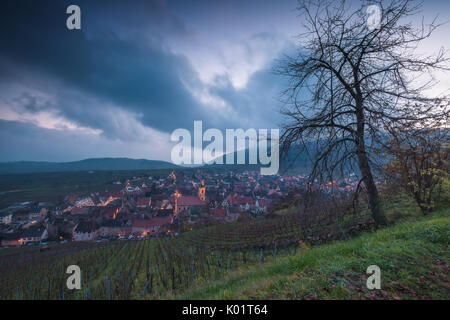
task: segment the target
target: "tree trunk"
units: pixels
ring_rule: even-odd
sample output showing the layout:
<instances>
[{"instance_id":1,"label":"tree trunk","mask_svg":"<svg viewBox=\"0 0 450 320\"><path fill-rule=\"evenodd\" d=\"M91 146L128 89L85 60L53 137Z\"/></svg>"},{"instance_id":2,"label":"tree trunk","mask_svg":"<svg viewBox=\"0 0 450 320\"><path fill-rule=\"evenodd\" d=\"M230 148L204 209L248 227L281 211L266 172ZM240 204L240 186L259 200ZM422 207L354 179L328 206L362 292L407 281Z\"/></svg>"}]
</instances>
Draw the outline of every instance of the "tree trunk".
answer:
<instances>
[{"instance_id":1,"label":"tree trunk","mask_svg":"<svg viewBox=\"0 0 450 320\"><path fill-rule=\"evenodd\" d=\"M385 226L388 224L380 203L379 195L371 170L365 148L364 131L364 126L365 122L363 110L362 105L362 100L357 99L357 106L359 106L357 113L357 128L356 147L356 151L358 159L358 163L359 167L364 183L366 187L369 200L369 204L373 219L374 219L376 227Z\"/></svg>"},{"instance_id":2,"label":"tree trunk","mask_svg":"<svg viewBox=\"0 0 450 320\"><path fill-rule=\"evenodd\" d=\"M369 204L372 216L375 221L376 226L387 226L387 220L382 210L380 203L379 194L375 183L371 171L366 153L363 151L358 153L358 161L360 170L366 187L369 200Z\"/></svg>"}]
</instances>

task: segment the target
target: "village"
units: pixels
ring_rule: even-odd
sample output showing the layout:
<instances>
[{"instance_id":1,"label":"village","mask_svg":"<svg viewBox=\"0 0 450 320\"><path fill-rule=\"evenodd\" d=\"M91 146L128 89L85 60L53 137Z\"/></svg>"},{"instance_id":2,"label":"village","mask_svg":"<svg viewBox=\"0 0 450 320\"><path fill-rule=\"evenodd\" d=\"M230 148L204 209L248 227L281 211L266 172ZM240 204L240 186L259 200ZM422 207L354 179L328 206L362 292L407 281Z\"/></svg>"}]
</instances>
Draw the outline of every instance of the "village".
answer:
<instances>
[{"instance_id":1,"label":"village","mask_svg":"<svg viewBox=\"0 0 450 320\"><path fill-rule=\"evenodd\" d=\"M116 187L120 186L120 191L100 191L82 196L73 194L67 195L61 203L53 204L38 202L27 202L15 204L0 211L0 238L2 247L57 243L63 243L73 241L106 241L130 239L146 239L156 237L172 237L185 232L216 224L256 218L268 213L292 190L299 190L308 186L306 177L302 175L285 176L281 175L265 176L256 171L235 172L231 171L217 172L197 169L190 171L177 170L164 177L151 175L134 177L111 183ZM351 178L346 178L339 181L333 181L313 186L328 192L336 190L340 192L349 193L356 188L357 182Z\"/></svg>"}]
</instances>

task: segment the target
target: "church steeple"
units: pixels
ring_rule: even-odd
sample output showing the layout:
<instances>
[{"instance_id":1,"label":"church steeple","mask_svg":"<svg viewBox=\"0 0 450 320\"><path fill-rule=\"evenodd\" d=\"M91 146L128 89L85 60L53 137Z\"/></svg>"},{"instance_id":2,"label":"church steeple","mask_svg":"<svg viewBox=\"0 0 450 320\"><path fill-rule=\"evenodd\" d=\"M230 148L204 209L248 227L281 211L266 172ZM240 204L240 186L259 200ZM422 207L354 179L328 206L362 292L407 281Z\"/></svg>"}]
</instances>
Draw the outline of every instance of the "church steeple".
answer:
<instances>
[{"instance_id":1,"label":"church steeple","mask_svg":"<svg viewBox=\"0 0 450 320\"><path fill-rule=\"evenodd\" d=\"M206 201L206 188L204 184L204 179L203 181L202 179L201 184L198 190L198 196L201 201Z\"/></svg>"}]
</instances>

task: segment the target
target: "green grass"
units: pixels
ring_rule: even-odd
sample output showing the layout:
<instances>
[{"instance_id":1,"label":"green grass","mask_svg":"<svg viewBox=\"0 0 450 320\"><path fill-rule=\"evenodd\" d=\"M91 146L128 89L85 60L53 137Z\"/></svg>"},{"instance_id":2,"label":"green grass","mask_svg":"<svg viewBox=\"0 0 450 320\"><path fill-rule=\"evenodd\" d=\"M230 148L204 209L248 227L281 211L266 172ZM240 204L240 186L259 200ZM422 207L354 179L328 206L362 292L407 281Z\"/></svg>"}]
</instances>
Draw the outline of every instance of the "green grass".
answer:
<instances>
[{"instance_id":1,"label":"green grass","mask_svg":"<svg viewBox=\"0 0 450 320\"><path fill-rule=\"evenodd\" d=\"M236 270L224 278L190 290L179 296L170 295L165 298L192 299L448 299L450 295L449 268L450 263L448 248L450 241L450 209L446 208L426 217L400 222L394 226L363 235L350 240L337 242L305 250L297 255L280 258L277 262ZM381 270L381 290L366 289L367 276L366 271L369 265L378 265Z\"/></svg>"},{"instance_id":2,"label":"green grass","mask_svg":"<svg viewBox=\"0 0 450 320\"><path fill-rule=\"evenodd\" d=\"M419 207L415 201L408 195L404 193L397 193L399 194L390 195L382 194L383 199L382 203L382 207L390 224L393 224L402 221L408 221L412 219L416 219L423 216Z\"/></svg>"}]
</instances>

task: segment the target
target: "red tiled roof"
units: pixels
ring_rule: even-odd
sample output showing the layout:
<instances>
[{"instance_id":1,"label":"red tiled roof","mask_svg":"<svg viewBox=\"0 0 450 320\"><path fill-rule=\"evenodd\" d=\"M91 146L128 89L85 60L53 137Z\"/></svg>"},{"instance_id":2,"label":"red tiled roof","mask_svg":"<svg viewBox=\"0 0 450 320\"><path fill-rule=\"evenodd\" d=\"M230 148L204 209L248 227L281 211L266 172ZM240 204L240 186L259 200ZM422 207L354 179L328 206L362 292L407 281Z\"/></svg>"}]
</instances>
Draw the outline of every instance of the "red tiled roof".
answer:
<instances>
[{"instance_id":1,"label":"red tiled roof","mask_svg":"<svg viewBox=\"0 0 450 320\"><path fill-rule=\"evenodd\" d=\"M119 208L113 207L107 207L102 210L101 214L103 217L107 217L112 218L117 213L118 209Z\"/></svg>"},{"instance_id":2,"label":"red tiled roof","mask_svg":"<svg viewBox=\"0 0 450 320\"><path fill-rule=\"evenodd\" d=\"M183 196L177 199L177 205L180 206L200 206L205 205L205 202L200 200L197 196Z\"/></svg>"},{"instance_id":3,"label":"red tiled roof","mask_svg":"<svg viewBox=\"0 0 450 320\"><path fill-rule=\"evenodd\" d=\"M226 209L222 208L215 208L213 212L213 216L218 218L222 218L226 217L227 214Z\"/></svg>"},{"instance_id":4,"label":"red tiled roof","mask_svg":"<svg viewBox=\"0 0 450 320\"><path fill-rule=\"evenodd\" d=\"M274 189L270 189L272 190L269 190L268 195L277 194L278 194L280 193L276 190Z\"/></svg>"},{"instance_id":5,"label":"red tiled roof","mask_svg":"<svg viewBox=\"0 0 450 320\"><path fill-rule=\"evenodd\" d=\"M116 198L121 198L121 193L119 192L113 192L115 191L111 192L106 191L102 192L99 192L99 195L97 196L107 198L111 197Z\"/></svg>"},{"instance_id":6,"label":"red tiled roof","mask_svg":"<svg viewBox=\"0 0 450 320\"><path fill-rule=\"evenodd\" d=\"M169 217L157 217L147 220L135 220L133 224L133 227L140 227L145 228L155 226L162 226L167 225L172 223L172 216L167 216Z\"/></svg>"},{"instance_id":7,"label":"red tiled roof","mask_svg":"<svg viewBox=\"0 0 450 320\"><path fill-rule=\"evenodd\" d=\"M150 198L144 197L146 198L138 198L137 205L138 206L148 206L150 202Z\"/></svg>"},{"instance_id":8,"label":"red tiled roof","mask_svg":"<svg viewBox=\"0 0 450 320\"><path fill-rule=\"evenodd\" d=\"M143 187L145 188L141 188L141 191L144 193L151 192L151 188L149 187Z\"/></svg>"},{"instance_id":9,"label":"red tiled roof","mask_svg":"<svg viewBox=\"0 0 450 320\"><path fill-rule=\"evenodd\" d=\"M82 221L77 226L76 225L75 232L80 233L91 233L96 231L100 228L98 224L94 221Z\"/></svg>"},{"instance_id":10,"label":"red tiled roof","mask_svg":"<svg viewBox=\"0 0 450 320\"><path fill-rule=\"evenodd\" d=\"M255 204L255 200L254 199L250 197L245 196L243 197L234 198L232 201L233 201L233 204L244 205L248 203L249 204Z\"/></svg>"},{"instance_id":11,"label":"red tiled roof","mask_svg":"<svg viewBox=\"0 0 450 320\"><path fill-rule=\"evenodd\" d=\"M72 215L83 214L88 214L89 212L89 208L87 207L74 207L71 212Z\"/></svg>"}]
</instances>

